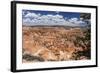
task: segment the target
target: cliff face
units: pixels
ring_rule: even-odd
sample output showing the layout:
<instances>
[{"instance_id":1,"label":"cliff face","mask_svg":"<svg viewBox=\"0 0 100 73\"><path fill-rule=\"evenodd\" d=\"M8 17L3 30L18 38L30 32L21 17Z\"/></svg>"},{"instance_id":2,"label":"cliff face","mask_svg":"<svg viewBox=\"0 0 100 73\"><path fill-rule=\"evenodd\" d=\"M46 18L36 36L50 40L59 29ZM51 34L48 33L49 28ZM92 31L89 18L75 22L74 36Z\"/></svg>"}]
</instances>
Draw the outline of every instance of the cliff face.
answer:
<instances>
[{"instance_id":1,"label":"cliff face","mask_svg":"<svg viewBox=\"0 0 100 73\"><path fill-rule=\"evenodd\" d=\"M88 35L86 33L90 34L91 33L86 30L88 29L74 28L67 29L63 27L23 27L23 41L22 39L23 43L23 58L22 58L24 63L27 62L48 61L60 61L73 60L77 60L90 59L90 38L88 39L86 39L86 35ZM84 55L87 53L88 53L88 55Z\"/></svg>"},{"instance_id":2,"label":"cliff face","mask_svg":"<svg viewBox=\"0 0 100 73\"><path fill-rule=\"evenodd\" d=\"M81 13L80 15L80 19L81 18L85 19L83 20L87 19L91 19L91 14L89 13Z\"/></svg>"}]
</instances>

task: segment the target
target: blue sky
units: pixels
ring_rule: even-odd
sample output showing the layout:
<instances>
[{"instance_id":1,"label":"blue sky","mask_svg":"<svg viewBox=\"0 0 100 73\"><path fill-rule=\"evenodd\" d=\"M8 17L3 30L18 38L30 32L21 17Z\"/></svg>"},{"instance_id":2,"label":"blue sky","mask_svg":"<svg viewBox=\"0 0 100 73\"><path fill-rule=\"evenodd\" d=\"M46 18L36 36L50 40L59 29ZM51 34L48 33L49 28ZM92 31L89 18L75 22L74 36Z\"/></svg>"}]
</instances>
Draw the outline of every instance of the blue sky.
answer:
<instances>
[{"instance_id":1,"label":"blue sky","mask_svg":"<svg viewBox=\"0 0 100 73\"><path fill-rule=\"evenodd\" d=\"M50 14L54 15L58 14L63 16L65 18L69 18L67 19L74 18L78 18L79 20L80 16L80 13L74 12L65 12L53 11L42 11L30 10L24 10L22 11L26 14L23 14L25 15L29 12L39 14L40 12L41 15L45 15ZM23 16L23 17L24 17L25 16Z\"/></svg>"},{"instance_id":2,"label":"blue sky","mask_svg":"<svg viewBox=\"0 0 100 73\"><path fill-rule=\"evenodd\" d=\"M28 25L26 26L32 25L30 26L34 25L32 26L37 25L62 25L75 26L79 26L84 24L85 26L86 23L80 19L80 13L74 12L67 12L53 11L40 11L36 10L38 11L34 10L22 10L22 15L23 25Z\"/></svg>"}]
</instances>

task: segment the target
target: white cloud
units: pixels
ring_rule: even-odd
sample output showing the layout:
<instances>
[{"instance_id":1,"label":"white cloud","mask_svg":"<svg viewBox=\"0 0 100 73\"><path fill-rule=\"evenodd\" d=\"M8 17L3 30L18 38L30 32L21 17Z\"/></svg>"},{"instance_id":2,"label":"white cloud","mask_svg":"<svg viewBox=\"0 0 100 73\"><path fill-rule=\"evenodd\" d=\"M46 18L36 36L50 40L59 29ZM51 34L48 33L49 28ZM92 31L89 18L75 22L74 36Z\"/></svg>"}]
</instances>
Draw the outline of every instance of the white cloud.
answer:
<instances>
[{"instance_id":1,"label":"white cloud","mask_svg":"<svg viewBox=\"0 0 100 73\"><path fill-rule=\"evenodd\" d=\"M36 24L41 25L39 24L48 25L53 25L57 24L62 23L62 24L66 22L62 15L56 14L57 15L46 14L48 15L43 15L29 12L24 16L26 18L23 18L23 24L29 24L27 23L34 25L34 24L38 25ZM33 19L30 19L31 18Z\"/></svg>"},{"instance_id":2,"label":"white cloud","mask_svg":"<svg viewBox=\"0 0 100 73\"><path fill-rule=\"evenodd\" d=\"M30 18L37 18L41 15L39 14L37 14L29 12L23 17Z\"/></svg>"},{"instance_id":3,"label":"white cloud","mask_svg":"<svg viewBox=\"0 0 100 73\"><path fill-rule=\"evenodd\" d=\"M69 19L69 22L74 22L78 21L78 18L73 18Z\"/></svg>"},{"instance_id":4,"label":"white cloud","mask_svg":"<svg viewBox=\"0 0 100 73\"><path fill-rule=\"evenodd\" d=\"M23 19L23 22L27 22L27 23L32 21L29 19L31 18L29 18Z\"/></svg>"},{"instance_id":5,"label":"white cloud","mask_svg":"<svg viewBox=\"0 0 100 73\"><path fill-rule=\"evenodd\" d=\"M72 18L68 20L66 20L63 16L58 14L54 15L50 14L45 15L37 14L32 12L28 12L23 18L23 25L62 25L75 26L80 26L80 24L85 23L77 18Z\"/></svg>"},{"instance_id":6,"label":"white cloud","mask_svg":"<svg viewBox=\"0 0 100 73\"><path fill-rule=\"evenodd\" d=\"M68 20L70 21L69 22L76 24L85 24L85 22L81 20L80 20L77 18L72 18Z\"/></svg>"}]
</instances>

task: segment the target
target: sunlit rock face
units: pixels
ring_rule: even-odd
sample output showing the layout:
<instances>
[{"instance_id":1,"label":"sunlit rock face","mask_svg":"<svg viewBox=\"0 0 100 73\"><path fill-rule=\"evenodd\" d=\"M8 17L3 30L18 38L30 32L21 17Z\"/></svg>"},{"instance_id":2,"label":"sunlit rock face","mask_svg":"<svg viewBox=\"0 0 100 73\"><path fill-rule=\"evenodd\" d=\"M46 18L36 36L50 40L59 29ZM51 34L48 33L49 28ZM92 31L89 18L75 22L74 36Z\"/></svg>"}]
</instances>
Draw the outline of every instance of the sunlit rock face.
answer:
<instances>
[{"instance_id":1,"label":"sunlit rock face","mask_svg":"<svg viewBox=\"0 0 100 73\"><path fill-rule=\"evenodd\" d=\"M90 55L91 46L90 43L91 45L90 38L90 33L89 29L80 28L78 27L73 28L69 27L71 28L59 27L26 27L24 26L22 30L24 31L22 33L23 37L22 41L23 43L23 49L22 47L23 53L23 63L32 62L36 62L53 61L61 61L78 60L86 60L91 58Z\"/></svg>"}]
</instances>

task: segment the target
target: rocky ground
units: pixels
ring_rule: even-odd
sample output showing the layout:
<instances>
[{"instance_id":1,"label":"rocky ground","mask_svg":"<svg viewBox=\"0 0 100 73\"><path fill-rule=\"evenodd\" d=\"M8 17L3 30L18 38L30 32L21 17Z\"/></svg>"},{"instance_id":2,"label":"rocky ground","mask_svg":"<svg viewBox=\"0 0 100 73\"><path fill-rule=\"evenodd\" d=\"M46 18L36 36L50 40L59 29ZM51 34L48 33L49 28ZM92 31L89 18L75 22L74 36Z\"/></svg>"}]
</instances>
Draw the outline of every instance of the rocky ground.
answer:
<instances>
[{"instance_id":1,"label":"rocky ground","mask_svg":"<svg viewBox=\"0 0 100 73\"><path fill-rule=\"evenodd\" d=\"M90 52L91 54L91 50L90 47L91 49L90 33L90 29L76 28L71 28L67 29L69 28L59 27L23 27L23 41L22 39L23 43L23 63L30 62L36 62L53 61L59 61L76 60L86 60L91 58Z\"/></svg>"}]
</instances>

